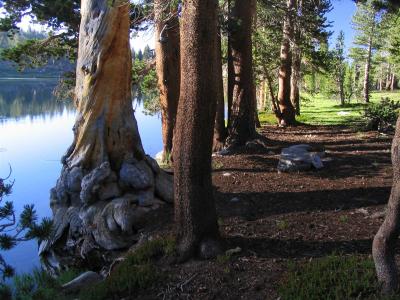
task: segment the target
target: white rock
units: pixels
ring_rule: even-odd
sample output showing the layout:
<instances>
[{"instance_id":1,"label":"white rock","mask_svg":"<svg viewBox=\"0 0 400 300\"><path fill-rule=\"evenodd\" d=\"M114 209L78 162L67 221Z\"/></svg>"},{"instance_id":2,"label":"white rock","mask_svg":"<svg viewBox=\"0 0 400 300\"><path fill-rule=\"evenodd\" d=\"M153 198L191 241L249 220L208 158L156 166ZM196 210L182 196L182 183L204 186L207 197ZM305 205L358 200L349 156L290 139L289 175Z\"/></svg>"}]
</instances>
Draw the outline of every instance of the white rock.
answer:
<instances>
[{"instance_id":1,"label":"white rock","mask_svg":"<svg viewBox=\"0 0 400 300\"><path fill-rule=\"evenodd\" d=\"M82 274L76 278L69 282L63 285L62 286L63 290L68 293L70 293L78 291L83 288L100 282L103 280L103 277L97 273L92 271L89 271Z\"/></svg>"}]
</instances>

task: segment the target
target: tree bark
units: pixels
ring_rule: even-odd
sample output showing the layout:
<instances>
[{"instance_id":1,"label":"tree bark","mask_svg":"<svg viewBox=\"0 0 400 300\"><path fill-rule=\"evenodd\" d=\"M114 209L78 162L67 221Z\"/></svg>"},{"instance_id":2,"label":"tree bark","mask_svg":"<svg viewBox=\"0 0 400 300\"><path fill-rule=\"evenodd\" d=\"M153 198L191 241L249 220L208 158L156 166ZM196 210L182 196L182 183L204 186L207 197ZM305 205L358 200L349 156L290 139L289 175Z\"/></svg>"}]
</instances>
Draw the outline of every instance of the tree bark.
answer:
<instances>
[{"instance_id":1,"label":"tree bark","mask_svg":"<svg viewBox=\"0 0 400 300\"><path fill-rule=\"evenodd\" d=\"M392 91L394 91L396 82L396 77L394 73L393 73L391 78L391 82L390 89Z\"/></svg>"},{"instance_id":2,"label":"tree bark","mask_svg":"<svg viewBox=\"0 0 400 300\"><path fill-rule=\"evenodd\" d=\"M400 230L400 148L400 118L398 118L396 126L396 130L392 145L392 149L393 181L391 193L388 204L385 220L375 236L373 243L373 256L377 273L378 280L382 285L382 292L386 294L395 292L399 288L397 265L396 267L395 252L396 244Z\"/></svg>"},{"instance_id":3,"label":"tree bark","mask_svg":"<svg viewBox=\"0 0 400 300\"><path fill-rule=\"evenodd\" d=\"M232 43L230 34L228 34L227 51L227 71L228 75L227 86L227 104L228 108L227 113L227 126L228 130L231 126L232 120L232 114L233 96L235 77L235 73L232 52ZM231 18L232 12L231 0L228 0L228 12L230 20L228 23L228 33L232 32L232 22Z\"/></svg>"},{"instance_id":4,"label":"tree bark","mask_svg":"<svg viewBox=\"0 0 400 300\"><path fill-rule=\"evenodd\" d=\"M300 70L301 68L301 51L297 45L293 47L293 62L292 66L291 85L291 92L290 96L291 102L295 109L296 116L300 116L300 89L299 91L301 76Z\"/></svg>"},{"instance_id":5,"label":"tree bark","mask_svg":"<svg viewBox=\"0 0 400 300\"><path fill-rule=\"evenodd\" d=\"M156 40L155 44L156 60L156 67L158 82L158 86L160 98L162 125L163 147L163 162L168 162L172 153L173 143L173 136L179 97L180 75L180 54L179 45L180 41L179 34L179 22L176 8L171 7L170 1L166 0L154 0L155 24L155 32Z\"/></svg>"},{"instance_id":6,"label":"tree bark","mask_svg":"<svg viewBox=\"0 0 400 300\"><path fill-rule=\"evenodd\" d=\"M233 60L234 81L233 82L233 100L230 127L228 128L229 134L227 141L227 147L244 145L248 140L252 139L256 136L255 119L256 104L254 80L253 75L252 42L252 25L255 0L244 1L236 0L232 9L231 14L232 22L234 22L229 35L230 39L231 53Z\"/></svg>"},{"instance_id":7,"label":"tree bark","mask_svg":"<svg viewBox=\"0 0 400 300\"><path fill-rule=\"evenodd\" d=\"M345 106L345 100L344 85L343 79L340 79L339 85L339 89L340 97L341 106Z\"/></svg>"},{"instance_id":8,"label":"tree bark","mask_svg":"<svg viewBox=\"0 0 400 300\"><path fill-rule=\"evenodd\" d=\"M279 71L279 87L278 98L281 114L280 125L287 126L294 125L296 121L295 118L295 110L290 99L291 89L291 79L292 57L290 42L292 40L293 32L293 21L291 15L293 11L295 3L295 0L287 0L287 11L284 19L283 32L283 38L281 48L281 52L280 57L281 63Z\"/></svg>"},{"instance_id":9,"label":"tree bark","mask_svg":"<svg viewBox=\"0 0 400 300\"><path fill-rule=\"evenodd\" d=\"M225 112L224 89L223 81L222 64L222 56L221 35L219 26L218 25L216 36L217 34L216 53L216 63L218 67L217 69L216 78L218 87L217 94L217 104L215 122L214 131L213 148L213 152L217 152L223 150L225 142L227 135L227 130L225 124Z\"/></svg>"},{"instance_id":10,"label":"tree bark","mask_svg":"<svg viewBox=\"0 0 400 300\"><path fill-rule=\"evenodd\" d=\"M270 74L267 71L266 77L268 85L269 92L272 105L272 109L275 115L278 120L278 124L280 124L280 123L282 116L280 109L278 100L276 96L275 95L273 85L273 81Z\"/></svg>"},{"instance_id":11,"label":"tree bark","mask_svg":"<svg viewBox=\"0 0 400 300\"><path fill-rule=\"evenodd\" d=\"M363 98L365 103L367 103L369 102L370 90L369 92L370 74L370 70L372 51L372 44L373 40L372 39L372 34L369 38L368 45L368 49L366 61L365 66L364 80L363 89Z\"/></svg>"},{"instance_id":12,"label":"tree bark","mask_svg":"<svg viewBox=\"0 0 400 300\"><path fill-rule=\"evenodd\" d=\"M130 247L137 239L136 231L140 228L140 220L148 209L160 205L155 196L171 202L173 198L172 180L160 170L156 162L144 153L132 105L131 90L131 52L129 42L130 19L129 14L130 5L128 0L110 2L106 0L83 0L81 6L81 24L80 28L76 86L75 92L77 109L77 117L74 129L74 141L62 160L63 164L61 175L51 193L51 206L54 218L54 230L50 239L41 244L39 253L49 262L54 262L54 257L62 263L67 255L79 253L81 257L92 257L92 251L112 251Z\"/></svg>"},{"instance_id":13,"label":"tree bark","mask_svg":"<svg viewBox=\"0 0 400 300\"><path fill-rule=\"evenodd\" d=\"M291 87L291 92L290 96L291 102L295 110L296 115L300 117L300 90L301 70L301 66L302 52L300 44L301 40L301 33L300 28L299 13L302 9L302 2L297 0L295 2L295 16L293 22L293 36L292 59Z\"/></svg>"},{"instance_id":14,"label":"tree bark","mask_svg":"<svg viewBox=\"0 0 400 300\"><path fill-rule=\"evenodd\" d=\"M386 90L390 90L391 82L391 77L392 73L391 70L391 66L392 65L388 64L386 76L386 81L385 88Z\"/></svg>"},{"instance_id":15,"label":"tree bark","mask_svg":"<svg viewBox=\"0 0 400 300\"><path fill-rule=\"evenodd\" d=\"M177 248L181 259L185 260L195 255L205 258L212 258L220 252L218 227L212 187L211 170L211 156L217 97L219 88L216 76L220 67L217 63L216 53L217 43L216 27L217 23L217 2L213 0L186 0L183 4L183 9L181 25L181 90L175 136L174 153L175 189L175 214L177 229Z\"/></svg>"}]
</instances>

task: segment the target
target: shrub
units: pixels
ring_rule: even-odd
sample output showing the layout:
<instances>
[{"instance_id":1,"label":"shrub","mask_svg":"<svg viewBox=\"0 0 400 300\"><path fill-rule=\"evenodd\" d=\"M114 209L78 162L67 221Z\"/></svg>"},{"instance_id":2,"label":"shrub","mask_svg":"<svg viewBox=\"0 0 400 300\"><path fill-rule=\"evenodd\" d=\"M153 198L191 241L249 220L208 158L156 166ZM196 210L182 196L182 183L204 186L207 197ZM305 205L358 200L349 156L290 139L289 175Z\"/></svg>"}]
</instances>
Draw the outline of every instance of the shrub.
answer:
<instances>
[{"instance_id":1,"label":"shrub","mask_svg":"<svg viewBox=\"0 0 400 300\"><path fill-rule=\"evenodd\" d=\"M365 110L364 115L367 120L367 126L369 130L387 131L393 129L395 125L398 116L398 112L400 107L399 101L396 102L387 98L382 98L380 103L372 103L368 106L367 106Z\"/></svg>"}]
</instances>

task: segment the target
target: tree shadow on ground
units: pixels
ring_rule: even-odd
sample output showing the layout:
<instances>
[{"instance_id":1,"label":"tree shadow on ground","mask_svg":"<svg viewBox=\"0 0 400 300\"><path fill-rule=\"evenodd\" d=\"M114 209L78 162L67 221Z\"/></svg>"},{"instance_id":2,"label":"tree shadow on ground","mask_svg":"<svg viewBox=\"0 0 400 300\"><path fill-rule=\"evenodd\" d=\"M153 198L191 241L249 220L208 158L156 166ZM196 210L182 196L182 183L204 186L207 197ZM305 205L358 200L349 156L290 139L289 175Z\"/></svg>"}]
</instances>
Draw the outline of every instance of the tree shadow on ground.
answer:
<instances>
[{"instance_id":1,"label":"tree shadow on ground","mask_svg":"<svg viewBox=\"0 0 400 300\"><path fill-rule=\"evenodd\" d=\"M334 254L370 254L372 247L372 239L365 239L342 241L307 241L292 239L282 240L284 239L241 237L227 237L226 241L229 247L239 247L243 249L243 255L255 255L261 258L281 258L285 259L302 258L313 258L326 256Z\"/></svg>"},{"instance_id":2,"label":"tree shadow on ground","mask_svg":"<svg viewBox=\"0 0 400 300\"><path fill-rule=\"evenodd\" d=\"M344 190L324 190L297 192L266 192L234 193L221 193L216 191L217 207L220 217L241 217L248 220L254 220L277 215L306 212L342 211L365 207L382 205L387 203L390 192L390 187L371 187L369 188L351 188ZM235 198L239 200L236 203L231 201Z\"/></svg>"}]
</instances>

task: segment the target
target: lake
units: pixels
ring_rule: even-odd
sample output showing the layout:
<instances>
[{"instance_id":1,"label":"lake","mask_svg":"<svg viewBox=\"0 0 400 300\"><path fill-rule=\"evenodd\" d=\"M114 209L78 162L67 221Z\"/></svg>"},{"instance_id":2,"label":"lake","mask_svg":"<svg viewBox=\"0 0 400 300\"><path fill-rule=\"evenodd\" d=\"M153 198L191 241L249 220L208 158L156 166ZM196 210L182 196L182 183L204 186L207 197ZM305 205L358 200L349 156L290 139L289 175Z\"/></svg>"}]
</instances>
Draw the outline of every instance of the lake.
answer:
<instances>
[{"instance_id":1,"label":"lake","mask_svg":"<svg viewBox=\"0 0 400 300\"><path fill-rule=\"evenodd\" d=\"M0 79L0 178L8 175L9 165L13 166L11 179L15 181L12 194L5 199L14 202L18 215L25 204L34 204L39 217L51 216L51 211L49 205L49 191L55 184L61 170L60 159L70 145L73 139L72 128L75 118L75 111L71 102L57 101L51 93L57 84L57 79ZM161 121L159 117L144 114L141 103L134 101L135 114L146 153L154 157L162 148ZM10 251L0 253L19 273L28 272L34 267L39 265L39 259L37 255L37 242L32 241L23 243Z\"/></svg>"}]
</instances>

